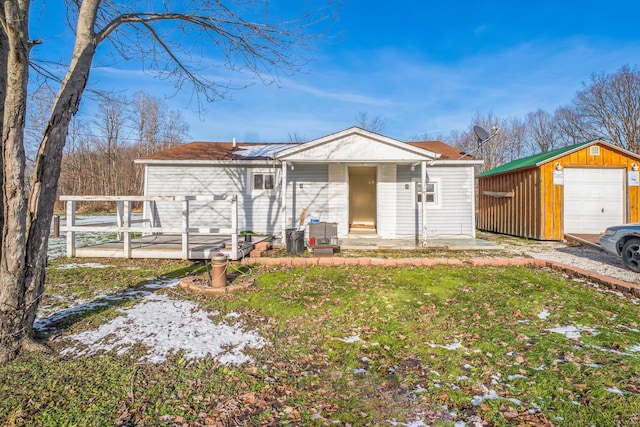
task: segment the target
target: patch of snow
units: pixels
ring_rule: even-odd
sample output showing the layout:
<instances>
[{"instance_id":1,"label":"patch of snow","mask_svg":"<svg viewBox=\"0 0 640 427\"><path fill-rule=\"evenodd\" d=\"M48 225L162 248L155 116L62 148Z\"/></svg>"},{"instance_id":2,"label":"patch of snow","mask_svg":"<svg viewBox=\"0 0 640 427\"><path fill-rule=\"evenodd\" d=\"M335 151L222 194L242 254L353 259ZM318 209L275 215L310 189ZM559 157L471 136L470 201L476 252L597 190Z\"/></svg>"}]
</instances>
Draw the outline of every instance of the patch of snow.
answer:
<instances>
[{"instance_id":1,"label":"patch of snow","mask_svg":"<svg viewBox=\"0 0 640 427\"><path fill-rule=\"evenodd\" d=\"M238 327L213 323L208 317L209 313L198 309L193 302L174 299L166 295L147 294L141 302L132 307L119 309L124 315L118 317L94 330L87 331L67 337L73 344L62 351L61 355L82 356L93 355L103 351L115 351L119 354L124 354L138 344L148 347L148 352L142 359L154 363L162 363L173 352L184 351L184 357L188 360L210 356L216 358L221 364L236 365L250 361L250 357L243 353L244 348L260 349L265 345L264 340L255 333L242 331Z\"/></svg>"},{"instance_id":2,"label":"patch of snow","mask_svg":"<svg viewBox=\"0 0 640 427\"><path fill-rule=\"evenodd\" d=\"M456 378L456 381L461 381L470 379L469 378L469 377L465 375L461 375Z\"/></svg>"},{"instance_id":3,"label":"patch of snow","mask_svg":"<svg viewBox=\"0 0 640 427\"><path fill-rule=\"evenodd\" d=\"M597 363L588 363L583 365L583 366L588 367L596 368L600 368L604 365Z\"/></svg>"},{"instance_id":4,"label":"patch of snow","mask_svg":"<svg viewBox=\"0 0 640 427\"><path fill-rule=\"evenodd\" d=\"M484 400L491 400L500 399L501 397L493 390L489 390L485 395L479 396L474 396L471 401L472 405L477 406L481 405L482 404Z\"/></svg>"},{"instance_id":5,"label":"patch of snow","mask_svg":"<svg viewBox=\"0 0 640 427\"><path fill-rule=\"evenodd\" d=\"M640 344L638 344L633 346L632 346L628 348L628 351L633 352L640 352Z\"/></svg>"},{"instance_id":6,"label":"patch of snow","mask_svg":"<svg viewBox=\"0 0 640 427\"><path fill-rule=\"evenodd\" d=\"M428 391L427 389L422 387L423 386L418 386L418 388L414 390L410 391L409 390L409 394L413 394L426 392Z\"/></svg>"},{"instance_id":7,"label":"patch of snow","mask_svg":"<svg viewBox=\"0 0 640 427\"><path fill-rule=\"evenodd\" d=\"M336 340L342 341L346 343L353 343L362 341L362 339L358 336L360 335L354 335L349 337L343 338L339 338Z\"/></svg>"},{"instance_id":8,"label":"patch of snow","mask_svg":"<svg viewBox=\"0 0 640 427\"><path fill-rule=\"evenodd\" d=\"M608 391L615 394L623 394L625 393L616 387L614 386L606 389Z\"/></svg>"},{"instance_id":9,"label":"patch of snow","mask_svg":"<svg viewBox=\"0 0 640 427\"><path fill-rule=\"evenodd\" d=\"M114 267L110 265L106 265L98 263L72 263L70 264L64 264L57 267L58 270L72 269L79 268L91 268L98 269Z\"/></svg>"},{"instance_id":10,"label":"patch of snow","mask_svg":"<svg viewBox=\"0 0 640 427\"><path fill-rule=\"evenodd\" d=\"M389 421L389 422L392 426L396 426L417 427L427 427L429 426L423 422L425 421L421 420L417 420L419 421L414 421L406 423L399 422L393 421Z\"/></svg>"},{"instance_id":11,"label":"patch of snow","mask_svg":"<svg viewBox=\"0 0 640 427\"><path fill-rule=\"evenodd\" d=\"M431 348L435 348L438 347L443 348L448 350L467 349L460 342L456 342L451 344L445 345L441 345L432 343L428 343L428 344Z\"/></svg>"},{"instance_id":12,"label":"patch of snow","mask_svg":"<svg viewBox=\"0 0 640 427\"><path fill-rule=\"evenodd\" d=\"M508 381L513 381L515 379L521 379L527 378L523 375L519 374L516 374L512 375L508 375L507 378Z\"/></svg>"},{"instance_id":13,"label":"patch of snow","mask_svg":"<svg viewBox=\"0 0 640 427\"><path fill-rule=\"evenodd\" d=\"M586 332L590 333L592 335L596 335L599 333L593 328L587 327L580 325L572 326L574 325L565 326L548 329L548 331L560 334L564 336L569 339L578 339L581 337L581 333Z\"/></svg>"},{"instance_id":14,"label":"patch of snow","mask_svg":"<svg viewBox=\"0 0 640 427\"><path fill-rule=\"evenodd\" d=\"M543 309L537 316L539 319L543 319L543 320L547 318L550 314L550 313L547 309Z\"/></svg>"},{"instance_id":15,"label":"patch of snow","mask_svg":"<svg viewBox=\"0 0 640 427\"><path fill-rule=\"evenodd\" d=\"M356 374L363 374L369 372L365 369L361 368L358 368L354 369L353 373Z\"/></svg>"},{"instance_id":16,"label":"patch of snow","mask_svg":"<svg viewBox=\"0 0 640 427\"><path fill-rule=\"evenodd\" d=\"M619 350L610 349L598 346L588 345L584 347L586 347L595 349L604 352L612 353L617 355L626 356L637 356L637 354L625 352L617 351Z\"/></svg>"},{"instance_id":17,"label":"patch of snow","mask_svg":"<svg viewBox=\"0 0 640 427\"><path fill-rule=\"evenodd\" d=\"M179 279L169 280L158 279L154 282L150 282L139 288L129 289L110 295L100 295L94 296L92 300L76 300L74 306L49 315L46 317L39 317L34 324L34 328L44 333L55 333L60 331L60 324L64 325L66 319L73 318L101 307L108 307L120 302L133 300L142 298L148 295L155 290L167 287L173 287L177 285ZM39 315L48 314L46 309L41 308Z\"/></svg>"}]
</instances>

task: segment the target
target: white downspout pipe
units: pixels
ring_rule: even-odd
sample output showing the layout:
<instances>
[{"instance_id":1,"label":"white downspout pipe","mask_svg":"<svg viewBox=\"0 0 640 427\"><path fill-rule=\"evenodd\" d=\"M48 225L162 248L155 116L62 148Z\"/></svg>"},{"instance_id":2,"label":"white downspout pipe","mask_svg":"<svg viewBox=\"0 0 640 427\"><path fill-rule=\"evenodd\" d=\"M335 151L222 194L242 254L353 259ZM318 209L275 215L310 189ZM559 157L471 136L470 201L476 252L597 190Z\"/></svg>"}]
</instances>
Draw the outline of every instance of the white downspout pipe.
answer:
<instances>
[{"instance_id":1,"label":"white downspout pipe","mask_svg":"<svg viewBox=\"0 0 640 427\"><path fill-rule=\"evenodd\" d=\"M426 172L427 162L422 160L421 165L421 186L422 184L421 193L421 202L422 224L422 245L425 246L427 245L427 218L426 199L427 191L426 193L427 176Z\"/></svg>"}]
</instances>

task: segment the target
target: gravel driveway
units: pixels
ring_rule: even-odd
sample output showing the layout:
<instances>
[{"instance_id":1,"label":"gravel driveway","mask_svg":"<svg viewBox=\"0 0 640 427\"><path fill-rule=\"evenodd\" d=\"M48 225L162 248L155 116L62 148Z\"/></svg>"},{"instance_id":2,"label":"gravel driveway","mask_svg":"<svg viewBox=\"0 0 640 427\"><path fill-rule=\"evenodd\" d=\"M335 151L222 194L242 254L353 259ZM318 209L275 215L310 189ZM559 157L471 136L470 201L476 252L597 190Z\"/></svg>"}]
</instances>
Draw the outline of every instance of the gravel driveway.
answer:
<instances>
[{"instance_id":1,"label":"gravel driveway","mask_svg":"<svg viewBox=\"0 0 640 427\"><path fill-rule=\"evenodd\" d=\"M640 274L624 268L621 259L610 255L599 249L572 243L528 240L505 238L501 236L488 234L481 237L493 241L501 246L508 252L516 256L525 256L537 259L551 260L601 274L631 283L640 283Z\"/></svg>"}]
</instances>

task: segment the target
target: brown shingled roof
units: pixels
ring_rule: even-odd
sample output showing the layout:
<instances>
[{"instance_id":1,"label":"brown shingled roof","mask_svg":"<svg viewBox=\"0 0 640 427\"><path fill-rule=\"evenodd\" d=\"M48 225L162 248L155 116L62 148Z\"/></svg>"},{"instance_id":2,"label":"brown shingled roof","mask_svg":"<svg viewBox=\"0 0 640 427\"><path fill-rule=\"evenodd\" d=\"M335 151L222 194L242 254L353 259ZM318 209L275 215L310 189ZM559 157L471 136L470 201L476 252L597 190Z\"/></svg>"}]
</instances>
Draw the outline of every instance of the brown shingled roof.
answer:
<instances>
[{"instance_id":1,"label":"brown shingled roof","mask_svg":"<svg viewBox=\"0 0 640 427\"><path fill-rule=\"evenodd\" d=\"M174 160L180 161L197 160L210 160L214 161L229 160L267 160L267 157L247 157L241 154L243 148L247 148L258 145L268 145L263 143L236 143L235 149L232 142L193 142L184 144L165 150L143 157L142 160L163 160L167 161ZM456 148L441 141L420 141L407 143L418 148L441 154L440 160L470 160L474 158ZM298 143L292 143L293 146Z\"/></svg>"},{"instance_id":2,"label":"brown shingled roof","mask_svg":"<svg viewBox=\"0 0 640 427\"><path fill-rule=\"evenodd\" d=\"M435 141L427 141L409 142L407 143L413 146L430 151L441 154L440 160L473 160L473 157L462 151L441 141Z\"/></svg>"},{"instance_id":3,"label":"brown shingled roof","mask_svg":"<svg viewBox=\"0 0 640 427\"><path fill-rule=\"evenodd\" d=\"M264 145L266 144L246 143L236 143L235 150L232 142L192 142L165 150L143 157L142 160L237 160L265 160L269 158L265 157L255 157L249 158L238 153L244 148L259 145Z\"/></svg>"}]
</instances>

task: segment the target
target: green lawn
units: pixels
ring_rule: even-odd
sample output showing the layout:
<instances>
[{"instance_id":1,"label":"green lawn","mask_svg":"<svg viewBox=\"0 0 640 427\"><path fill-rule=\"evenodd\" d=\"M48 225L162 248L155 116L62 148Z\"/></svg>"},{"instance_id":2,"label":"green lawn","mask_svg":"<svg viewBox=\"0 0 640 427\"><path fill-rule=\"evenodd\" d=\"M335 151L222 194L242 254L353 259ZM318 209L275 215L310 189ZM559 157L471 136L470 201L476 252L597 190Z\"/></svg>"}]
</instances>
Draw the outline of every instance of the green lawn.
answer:
<instances>
[{"instance_id":1,"label":"green lawn","mask_svg":"<svg viewBox=\"0 0 640 427\"><path fill-rule=\"evenodd\" d=\"M269 345L252 354L254 362L240 367L222 366L211 358L188 362L180 352L158 366L137 360L144 348L120 356L110 353L80 359L53 355L26 355L0 370L0 422L4 425L312 425L388 425L422 420L425 425L453 426L456 421L489 425L640 426L640 321L638 301L540 268L416 267L398 268L317 266L304 268L255 268L246 272L256 280L253 288L229 298L186 294L176 288L159 290L197 303L199 307L211 312L212 319L238 322L261 335ZM46 304L65 309L77 295L87 299L132 286L143 286L147 277L203 272L201 265L176 262L107 260L118 268L100 269L88 267L60 270L55 267L70 261L62 259L51 265ZM117 315L114 307L86 312L61 325L69 329L50 338L53 349L64 349L66 335L93 328ZM232 312L241 314L232 321L225 315ZM562 331L574 331L574 338L567 337Z\"/></svg>"}]
</instances>

